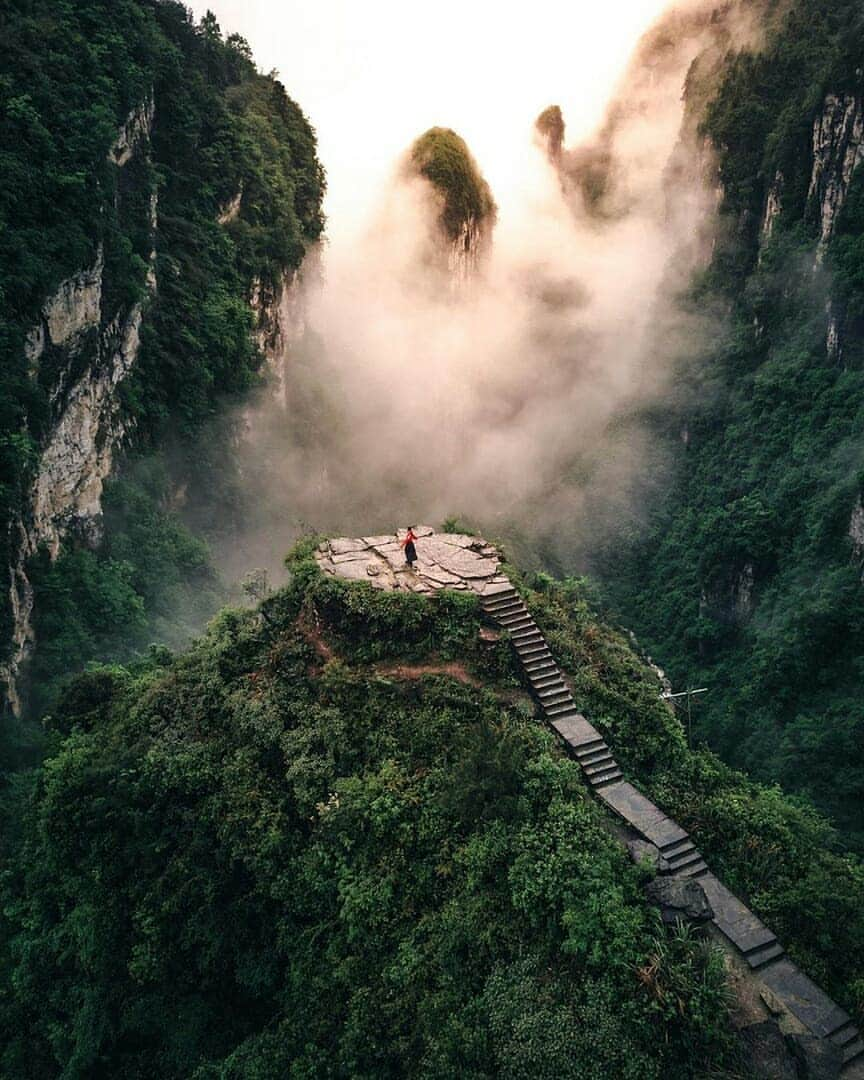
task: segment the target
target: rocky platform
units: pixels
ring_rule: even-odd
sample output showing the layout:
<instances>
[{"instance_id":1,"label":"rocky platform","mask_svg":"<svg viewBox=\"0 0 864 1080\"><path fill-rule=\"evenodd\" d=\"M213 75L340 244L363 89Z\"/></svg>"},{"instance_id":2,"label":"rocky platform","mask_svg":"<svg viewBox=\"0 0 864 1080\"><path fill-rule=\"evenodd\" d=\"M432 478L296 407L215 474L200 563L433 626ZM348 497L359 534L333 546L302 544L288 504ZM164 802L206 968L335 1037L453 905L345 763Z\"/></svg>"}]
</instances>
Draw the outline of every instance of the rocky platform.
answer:
<instances>
[{"instance_id":1,"label":"rocky platform","mask_svg":"<svg viewBox=\"0 0 864 1080\"><path fill-rule=\"evenodd\" d=\"M510 584L500 570L500 556L496 548L479 537L462 534L438 533L428 526L415 527L417 559L412 570L407 566L401 544L405 530L389 535L332 539L322 543L316 557L324 573L354 581L366 582L377 588L426 594L445 588L460 591L472 591L484 597Z\"/></svg>"}]
</instances>

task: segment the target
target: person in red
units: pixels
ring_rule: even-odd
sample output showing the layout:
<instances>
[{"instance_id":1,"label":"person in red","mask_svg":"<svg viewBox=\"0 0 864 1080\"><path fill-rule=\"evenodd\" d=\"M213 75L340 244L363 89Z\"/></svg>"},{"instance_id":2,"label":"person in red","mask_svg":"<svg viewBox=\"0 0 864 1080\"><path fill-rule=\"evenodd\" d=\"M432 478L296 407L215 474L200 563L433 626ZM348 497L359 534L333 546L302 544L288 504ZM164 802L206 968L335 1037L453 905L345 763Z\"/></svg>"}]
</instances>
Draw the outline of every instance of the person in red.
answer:
<instances>
[{"instance_id":1,"label":"person in red","mask_svg":"<svg viewBox=\"0 0 864 1080\"><path fill-rule=\"evenodd\" d=\"M401 545L405 552L406 563L410 569L413 569L413 565L417 558L415 543L417 539L412 526L409 526L405 538L401 541Z\"/></svg>"}]
</instances>

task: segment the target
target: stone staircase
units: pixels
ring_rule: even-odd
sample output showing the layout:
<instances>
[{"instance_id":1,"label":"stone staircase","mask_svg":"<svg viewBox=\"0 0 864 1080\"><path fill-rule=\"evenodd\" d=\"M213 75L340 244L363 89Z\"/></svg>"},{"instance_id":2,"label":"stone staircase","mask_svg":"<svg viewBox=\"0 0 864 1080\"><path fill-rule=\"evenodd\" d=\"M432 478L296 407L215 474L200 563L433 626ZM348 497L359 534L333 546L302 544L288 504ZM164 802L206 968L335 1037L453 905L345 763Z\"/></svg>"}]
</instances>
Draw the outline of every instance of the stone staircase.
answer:
<instances>
[{"instance_id":1,"label":"stone staircase","mask_svg":"<svg viewBox=\"0 0 864 1080\"><path fill-rule=\"evenodd\" d=\"M605 804L642 837L656 846L669 865L668 874L698 879L714 911L714 924L762 983L811 1034L835 1043L843 1052L845 1077L864 1077L864 1041L851 1018L789 960L776 936L714 876L690 836L625 779L610 749L598 731L580 713L543 636L515 588L508 580L498 580L486 587L480 597L484 612L510 635L525 674L549 725L557 732L581 768L588 784Z\"/></svg>"}]
</instances>

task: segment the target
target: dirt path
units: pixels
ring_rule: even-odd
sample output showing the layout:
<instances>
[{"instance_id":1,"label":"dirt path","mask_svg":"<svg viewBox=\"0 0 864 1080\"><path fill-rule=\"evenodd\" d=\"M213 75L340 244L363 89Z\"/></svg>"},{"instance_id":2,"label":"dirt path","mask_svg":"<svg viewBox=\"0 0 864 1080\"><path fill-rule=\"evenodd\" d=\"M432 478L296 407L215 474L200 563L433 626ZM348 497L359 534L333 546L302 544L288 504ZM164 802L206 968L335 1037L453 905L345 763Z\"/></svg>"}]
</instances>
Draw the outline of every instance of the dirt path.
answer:
<instances>
[{"instance_id":1,"label":"dirt path","mask_svg":"<svg viewBox=\"0 0 864 1080\"><path fill-rule=\"evenodd\" d=\"M449 676L464 684L476 687L483 687L481 681L470 675L463 664L457 662L448 662L444 663L410 664L401 663L397 664L378 664L373 669L375 674L394 677L401 679L416 679L424 676L437 674Z\"/></svg>"}]
</instances>

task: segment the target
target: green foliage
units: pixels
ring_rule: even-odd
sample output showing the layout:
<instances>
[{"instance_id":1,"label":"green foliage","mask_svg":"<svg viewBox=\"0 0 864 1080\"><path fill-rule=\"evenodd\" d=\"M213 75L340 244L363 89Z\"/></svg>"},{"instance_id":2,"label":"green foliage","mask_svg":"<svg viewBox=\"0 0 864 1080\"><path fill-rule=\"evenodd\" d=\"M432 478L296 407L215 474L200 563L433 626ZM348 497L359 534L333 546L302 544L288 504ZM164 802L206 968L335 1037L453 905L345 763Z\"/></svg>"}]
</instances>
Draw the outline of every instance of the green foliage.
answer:
<instances>
[{"instance_id":1,"label":"green foliage","mask_svg":"<svg viewBox=\"0 0 864 1080\"><path fill-rule=\"evenodd\" d=\"M860 858L838 852L838 838L827 821L805 802L752 782L707 750L689 750L680 720L660 697L661 685L655 672L641 661L623 635L600 622L582 581L554 582L542 575L542 592L526 587L522 590L558 661L569 675L577 705L606 737L625 773L691 834L713 870L762 917L807 972L864 1019L864 997L860 994L864 970L864 918L860 903L864 881L864 866Z\"/></svg>"},{"instance_id":2,"label":"green foliage","mask_svg":"<svg viewBox=\"0 0 864 1080\"><path fill-rule=\"evenodd\" d=\"M0 16L0 358L0 565L9 565L15 557L19 531L9 524L24 511L42 440L66 391L93 362L98 338L141 301L147 301L138 363L118 391L137 441L152 448L192 437L215 414L226 395L242 393L255 382L261 358L253 338L249 301L254 281L267 288L296 267L322 231L323 172L316 158L314 131L278 81L256 71L246 43L235 35L225 41L212 16L196 27L185 5L170 0L10 0ZM102 325L72 347L48 347L32 370L25 357L25 334L39 323L41 307L63 281L93 264L102 249ZM120 169L108 154L129 115L156 105L151 146L139 148ZM47 587L56 601L65 591L67 607L76 607L73 579L92 597L94 557L80 551ZM110 569L110 592L123 591L123 575L147 573L133 552ZM89 631L71 633L74 659L105 654ZM11 634L11 610L5 589L0 600L0 649L7 650ZM43 625L51 638L46 650L62 656L64 636ZM240 193L236 219L220 225L219 214ZM148 301L147 274L154 247L157 289ZM158 229L152 236L151 198L158 195ZM130 609L126 630L139 626ZM96 614L86 597L80 605Z\"/></svg>"},{"instance_id":3,"label":"green foliage","mask_svg":"<svg viewBox=\"0 0 864 1080\"><path fill-rule=\"evenodd\" d=\"M712 690L695 715L695 734L734 765L810 798L836 822L851 849L864 846L864 721L860 692L861 658L864 647L864 597L860 563L849 537L851 517L864 488L864 247L864 173L858 170L822 265L817 267L818 199L808 199L813 165L813 123L823 112L826 94L862 93L859 58L864 32L859 4L796 0L773 29L761 51L726 58L718 82L696 96L704 131L716 148L724 196L715 258L688 298L699 307L729 312L706 358L679 373L691 392L653 424L674 467L669 497L651 504L647 529L635 539L616 537L601 560L605 591L620 617L664 664L678 688L695 684ZM767 242L759 235L770 185L778 184L782 211ZM826 346L828 301L842 336L842 357L831 356Z\"/></svg>"},{"instance_id":4,"label":"green foliage","mask_svg":"<svg viewBox=\"0 0 864 1080\"><path fill-rule=\"evenodd\" d=\"M224 612L187 656L129 671L110 669L83 675L71 686L53 716L54 747L43 767L6 798L17 828L0 832L0 1071L11 1079L56 1077L403 1076L688 1078L728 1064L732 1050L722 960L687 936L667 939L640 894L640 879L585 789L577 766L562 756L550 735L492 692L439 676L402 680L383 677L357 660L391 651L359 640L408 634L412 649L456 647L454 597L395 606L359 587L333 591L312 568L313 539L291 557L292 582L256 612ZM315 610L328 645L344 648L322 671L308 620ZM476 633L475 610L462 603L457 615Z\"/></svg>"},{"instance_id":5,"label":"green foliage","mask_svg":"<svg viewBox=\"0 0 864 1080\"><path fill-rule=\"evenodd\" d=\"M473 218L477 223L494 218L497 211L491 191L463 139L450 129L436 127L430 129L416 140L411 149L411 165L434 186L444 199L441 222L450 238L456 240L460 235L464 224Z\"/></svg>"},{"instance_id":6,"label":"green foliage","mask_svg":"<svg viewBox=\"0 0 864 1080\"><path fill-rule=\"evenodd\" d=\"M167 482L163 467L150 460L108 486L105 495L105 539L98 549L72 548L52 564L43 554L29 570L36 595L35 630L39 645L32 663L30 714L38 717L53 706L59 687L90 662L127 661L142 655L153 640L165 641L174 647L184 646L224 600L226 595L211 567L207 548L161 505L161 497Z\"/></svg>"}]
</instances>

